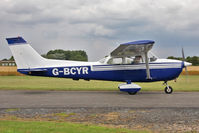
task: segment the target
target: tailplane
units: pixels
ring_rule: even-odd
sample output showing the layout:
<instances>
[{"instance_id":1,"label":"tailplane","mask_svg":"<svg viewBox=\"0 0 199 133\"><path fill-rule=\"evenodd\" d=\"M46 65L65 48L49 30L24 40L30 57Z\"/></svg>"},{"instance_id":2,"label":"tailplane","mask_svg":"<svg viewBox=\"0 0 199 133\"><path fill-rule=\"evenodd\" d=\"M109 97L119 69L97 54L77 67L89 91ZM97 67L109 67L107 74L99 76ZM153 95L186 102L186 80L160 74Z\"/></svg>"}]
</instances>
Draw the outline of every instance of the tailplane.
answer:
<instances>
[{"instance_id":1,"label":"tailplane","mask_svg":"<svg viewBox=\"0 0 199 133\"><path fill-rule=\"evenodd\" d=\"M21 37L17 37L13 38L6 38L7 41L9 45L9 47L12 53L16 63L18 69L23 69L38 68L45 65L45 63L46 59L39 55L25 40Z\"/></svg>"}]
</instances>

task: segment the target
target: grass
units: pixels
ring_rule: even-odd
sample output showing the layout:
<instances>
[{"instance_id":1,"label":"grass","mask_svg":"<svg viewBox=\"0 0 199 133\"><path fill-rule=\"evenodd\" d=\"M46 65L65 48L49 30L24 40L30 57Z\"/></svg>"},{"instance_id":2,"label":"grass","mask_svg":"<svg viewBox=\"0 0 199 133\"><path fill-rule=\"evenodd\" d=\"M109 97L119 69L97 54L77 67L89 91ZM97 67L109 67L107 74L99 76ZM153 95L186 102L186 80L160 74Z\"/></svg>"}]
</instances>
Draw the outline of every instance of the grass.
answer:
<instances>
[{"instance_id":1,"label":"grass","mask_svg":"<svg viewBox=\"0 0 199 133\"><path fill-rule=\"evenodd\" d=\"M10 108L5 110L7 111L5 112L14 112L20 110L19 108Z\"/></svg>"},{"instance_id":2,"label":"grass","mask_svg":"<svg viewBox=\"0 0 199 133\"><path fill-rule=\"evenodd\" d=\"M0 76L0 89L6 89L25 90L117 90L117 86L118 84L117 82L99 81L85 81L83 80L75 81L71 79L61 78L56 78L42 77L24 76Z\"/></svg>"},{"instance_id":3,"label":"grass","mask_svg":"<svg viewBox=\"0 0 199 133\"><path fill-rule=\"evenodd\" d=\"M76 124L65 122L57 122L39 121L14 121L0 120L0 133L145 133L148 131L134 131L122 128L111 128L99 126L82 124Z\"/></svg>"},{"instance_id":4,"label":"grass","mask_svg":"<svg viewBox=\"0 0 199 133\"><path fill-rule=\"evenodd\" d=\"M85 80L73 81L72 79L58 78L41 77L25 76L0 76L0 90L51 90L91 90L95 91L96 90L111 91L115 90L116 92L118 86L121 82L100 81L83 81ZM187 77L183 75L181 75L178 79L176 83L173 81L169 81L169 85L173 87L175 91L199 91L199 75L190 75ZM135 83L142 87L142 90L147 91L162 91L164 87L162 84L164 82L154 82L152 83Z\"/></svg>"},{"instance_id":5,"label":"grass","mask_svg":"<svg viewBox=\"0 0 199 133\"><path fill-rule=\"evenodd\" d=\"M177 82L171 81L168 82L169 86L172 86L175 92L176 91L199 91L199 75L191 75L185 76L187 75L181 75L177 80ZM138 83L141 87L142 85L142 90L147 91L153 90L155 91L159 90L163 90L165 86L161 85L164 83L162 82L156 82L152 83Z\"/></svg>"},{"instance_id":6,"label":"grass","mask_svg":"<svg viewBox=\"0 0 199 133\"><path fill-rule=\"evenodd\" d=\"M69 117L77 114L73 113L68 113L62 112L60 113L56 113L53 115L61 117L65 118L63 117Z\"/></svg>"}]
</instances>

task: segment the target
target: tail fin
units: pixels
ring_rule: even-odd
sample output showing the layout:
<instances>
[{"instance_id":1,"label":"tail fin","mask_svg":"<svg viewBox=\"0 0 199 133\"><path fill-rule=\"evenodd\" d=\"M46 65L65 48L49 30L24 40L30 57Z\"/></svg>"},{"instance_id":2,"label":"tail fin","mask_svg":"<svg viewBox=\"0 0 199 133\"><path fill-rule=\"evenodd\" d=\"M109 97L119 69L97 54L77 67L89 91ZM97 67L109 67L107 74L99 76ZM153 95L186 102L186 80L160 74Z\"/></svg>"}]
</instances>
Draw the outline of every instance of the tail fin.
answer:
<instances>
[{"instance_id":1,"label":"tail fin","mask_svg":"<svg viewBox=\"0 0 199 133\"><path fill-rule=\"evenodd\" d=\"M45 65L45 61L46 59L40 56L22 37L16 37L14 38L6 38L7 41L9 45L9 47L11 51L16 62L17 66L18 69L22 69L37 68Z\"/></svg>"}]
</instances>

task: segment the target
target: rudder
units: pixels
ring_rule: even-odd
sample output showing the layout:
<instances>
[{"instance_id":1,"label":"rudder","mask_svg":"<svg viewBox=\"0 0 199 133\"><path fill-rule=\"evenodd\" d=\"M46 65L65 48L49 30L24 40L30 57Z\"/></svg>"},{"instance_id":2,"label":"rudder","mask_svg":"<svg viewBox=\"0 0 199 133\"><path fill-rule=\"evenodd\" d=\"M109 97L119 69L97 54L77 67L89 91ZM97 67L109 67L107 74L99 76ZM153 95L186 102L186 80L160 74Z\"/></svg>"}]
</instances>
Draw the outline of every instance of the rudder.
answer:
<instances>
[{"instance_id":1,"label":"rudder","mask_svg":"<svg viewBox=\"0 0 199 133\"><path fill-rule=\"evenodd\" d=\"M25 40L21 37L16 37L12 38L6 38L7 41L9 45L9 47L12 53L16 63L18 69L23 69L38 68L45 65L45 61L46 59L39 55Z\"/></svg>"}]
</instances>

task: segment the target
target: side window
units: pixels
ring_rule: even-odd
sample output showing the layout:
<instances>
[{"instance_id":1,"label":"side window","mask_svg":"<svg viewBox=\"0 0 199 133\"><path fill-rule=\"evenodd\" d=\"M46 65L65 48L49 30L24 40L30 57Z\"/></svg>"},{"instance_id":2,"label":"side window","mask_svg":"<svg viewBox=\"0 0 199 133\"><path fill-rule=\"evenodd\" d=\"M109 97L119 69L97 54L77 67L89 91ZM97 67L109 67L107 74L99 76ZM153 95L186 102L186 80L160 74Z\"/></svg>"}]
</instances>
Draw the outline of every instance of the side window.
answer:
<instances>
[{"instance_id":1,"label":"side window","mask_svg":"<svg viewBox=\"0 0 199 133\"><path fill-rule=\"evenodd\" d=\"M105 63L106 59L107 58L104 58L98 61L101 63Z\"/></svg>"},{"instance_id":2,"label":"side window","mask_svg":"<svg viewBox=\"0 0 199 133\"><path fill-rule=\"evenodd\" d=\"M134 59L132 58L126 58L126 63L124 64L132 64L132 63Z\"/></svg>"},{"instance_id":3,"label":"side window","mask_svg":"<svg viewBox=\"0 0 199 133\"><path fill-rule=\"evenodd\" d=\"M155 55L150 51L148 53L149 62L153 62L157 60L158 57Z\"/></svg>"},{"instance_id":4,"label":"side window","mask_svg":"<svg viewBox=\"0 0 199 133\"><path fill-rule=\"evenodd\" d=\"M158 59L154 56L150 58L150 62L153 62L157 60Z\"/></svg>"},{"instance_id":5,"label":"side window","mask_svg":"<svg viewBox=\"0 0 199 133\"><path fill-rule=\"evenodd\" d=\"M111 64L122 64L122 58L112 58L106 63Z\"/></svg>"},{"instance_id":6,"label":"side window","mask_svg":"<svg viewBox=\"0 0 199 133\"><path fill-rule=\"evenodd\" d=\"M122 58L114 58L113 61L114 64L122 64Z\"/></svg>"},{"instance_id":7,"label":"side window","mask_svg":"<svg viewBox=\"0 0 199 133\"><path fill-rule=\"evenodd\" d=\"M131 63L136 64L138 64L143 62L143 60L142 56L135 56L134 61Z\"/></svg>"}]
</instances>

